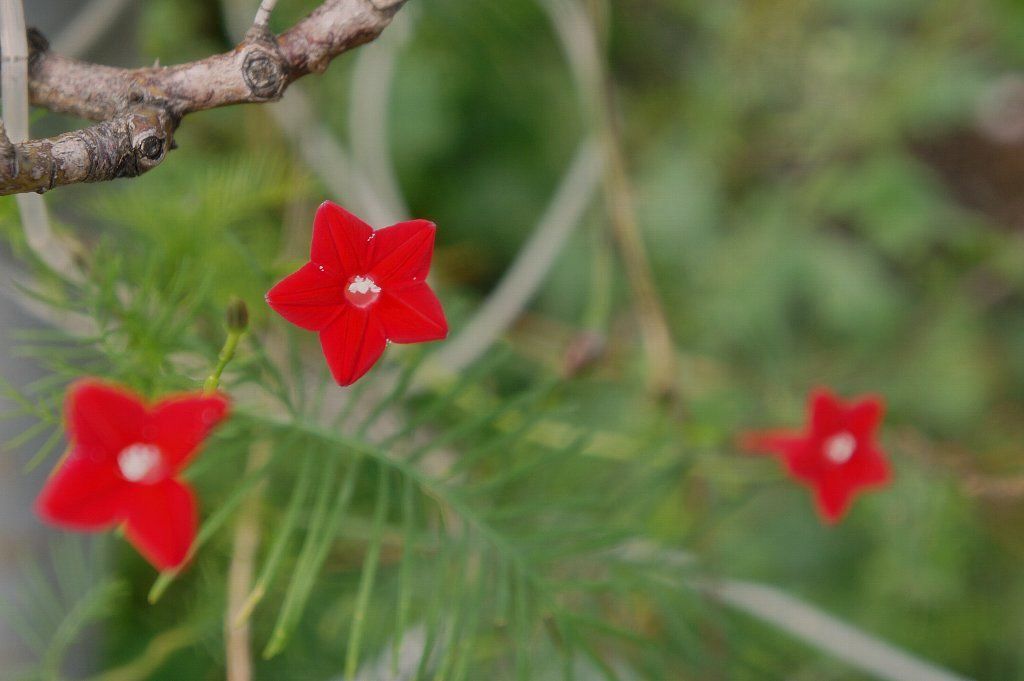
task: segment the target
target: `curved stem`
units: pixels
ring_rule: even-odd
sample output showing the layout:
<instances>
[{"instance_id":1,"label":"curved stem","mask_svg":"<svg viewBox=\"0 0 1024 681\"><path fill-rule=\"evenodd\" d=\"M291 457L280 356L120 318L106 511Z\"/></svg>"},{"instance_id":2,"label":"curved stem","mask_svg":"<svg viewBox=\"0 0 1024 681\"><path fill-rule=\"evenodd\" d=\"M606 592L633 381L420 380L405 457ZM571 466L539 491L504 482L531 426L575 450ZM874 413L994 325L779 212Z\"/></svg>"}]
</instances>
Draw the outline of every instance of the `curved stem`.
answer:
<instances>
[{"instance_id":1,"label":"curved stem","mask_svg":"<svg viewBox=\"0 0 1024 681\"><path fill-rule=\"evenodd\" d=\"M222 373L234 356L239 342L245 331L229 330L225 343L219 354L217 363L204 384L204 392L209 393L213 393L218 390Z\"/></svg>"},{"instance_id":2,"label":"curved stem","mask_svg":"<svg viewBox=\"0 0 1024 681\"><path fill-rule=\"evenodd\" d=\"M458 372L481 357L516 319L540 286L590 202L602 172L602 160L596 141L588 140L582 144L569 170L533 233L521 249L498 285L459 334L445 344L435 355L436 364L453 372Z\"/></svg>"},{"instance_id":3,"label":"curved stem","mask_svg":"<svg viewBox=\"0 0 1024 681\"><path fill-rule=\"evenodd\" d=\"M238 614L242 611L252 586L255 560L260 541L259 508L265 481L261 481L245 503L237 523L233 540L233 547L228 577L228 600L224 621L227 681L250 681L252 677L252 663L250 625L247 618L239 618ZM251 447L246 470L250 475L263 467L270 458L270 445L265 441L257 441Z\"/></svg>"},{"instance_id":4,"label":"curved stem","mask_svg":"<svg viewBox=\"0 0 1024 681\"><path fill-rule=\"evenodd\" d=\"M653 274L641 234L633 201L632 183L627 170L621 137L617 128L610 82L597 28L588 11L576 0L543 0L542 5L553 23L574 70L584 108L589 111L604 149L605 163L604 174L605 198L609 220L636 304L636 314L648 360L647 381L649 391L657 397L678 397L676 353L667 321L653 278Z\"/></svg>"}]
</instances>

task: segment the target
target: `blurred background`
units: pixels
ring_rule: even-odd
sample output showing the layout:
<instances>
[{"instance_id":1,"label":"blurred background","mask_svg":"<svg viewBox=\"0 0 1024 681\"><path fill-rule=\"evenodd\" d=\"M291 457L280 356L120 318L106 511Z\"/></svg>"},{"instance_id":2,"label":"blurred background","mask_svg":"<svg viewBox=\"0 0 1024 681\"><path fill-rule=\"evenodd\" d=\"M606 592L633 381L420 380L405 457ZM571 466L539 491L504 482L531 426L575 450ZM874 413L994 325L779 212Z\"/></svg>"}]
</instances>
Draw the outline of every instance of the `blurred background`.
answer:
<instances>
[{"instance_id":1,"label":"blurred background","mask_svg":"<svg viewBox=\"0 0 1024 681\"><path fill-rule=\"evenodd\" d=\"M161 167L138 179L61 189L46 197L55 220L95 243L123 238L129 262L134 248L185 254L199 240L224 269L212 282L214 294L240 290L259 300L268 264L280 251L301 258L303 227L292 244L268 235L282 224L304 225L325 196L380 224L414 214L439 224L434 274L460 343L448 356L457 366L474 345L460 334L535 235L546 258L530 254L491 322L518 358L558 371L570 356L604 347L574 395L580 421L623 426L649 420L652 357L643 321L644 304L616 247L622 203L642 238L678 365L669 368L679 446L692 457L651 520L651 534L696 552L721 575L773 584L899 647L973 679L1024 678L1024 466L1024 5L1014 0L585 0L587 25L558 1L413 0L378 42L337 59L325 75L304 79L276 105L235 107L188 116L176 135L179 146ZM752 428L799 426L808 390L827 385L847 397L879 392L889 405L882 441L897 473L892 486L860 498L841 526L821 527L806 491L787 482L774 460L743 455L735 446L736 433ZM226 50L238 40L252 15L251 2L192 0L123 1L81 56L118 65L173 64ZM717 659L692 678L851 679L861 673L750 618L738 616ZM5 458L0 489L1 590L18 594L20 554L48 540L25 509L41 481L19 473L31 452ZM5 300L0 307L4 377L25 383L38 368L12 351L15 331L34 325ZM26 2L27 19L53 39L92 2ZM126 615L107 626L108 642L85 657L117 661L134 620ZM280 0L271 25L282 30L317 4L312 0ZM32 657L11 629L1 629L0 663ZM46 136L84 123L40 112L32 133ZM0 203L6 233L17 231L14 201ZM266 310L253 309L256 324L266 323Z\"/></svg>"}]
</instances>

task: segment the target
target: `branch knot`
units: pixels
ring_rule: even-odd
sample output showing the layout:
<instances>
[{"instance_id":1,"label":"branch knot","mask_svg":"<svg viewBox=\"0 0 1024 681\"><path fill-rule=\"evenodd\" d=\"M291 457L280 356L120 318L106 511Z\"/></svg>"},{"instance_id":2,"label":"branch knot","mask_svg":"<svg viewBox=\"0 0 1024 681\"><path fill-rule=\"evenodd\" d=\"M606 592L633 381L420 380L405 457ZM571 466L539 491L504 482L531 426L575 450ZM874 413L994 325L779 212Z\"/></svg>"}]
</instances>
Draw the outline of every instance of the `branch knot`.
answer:
<instances>
[{"instance_id":1,"label":"branch knot","mask_svg":"<svg viewBox=\"0 0 1024 681\"><path fill-rule=\"evenodd\" d=\"M287 73L283 57L273 44L268 45L262 42L251 44L246 48L246 53L242 67L243 78L252 95L262 100L276 100L280 98L288 82ZM272 45L273 51L268 50Z\"/></svg>"},{"instance_id":2,"label":"branch knot","mask_svg":"<svg viewBox=\"0 0 1024 681\"><path fill-rule=\"evenodd\" d=\"M174 123L166 112L160 109L135 112L129 115L128 123L131 139L131 158L119 168L122 176L135 176L143 173L160 164L171 146Z\"/></svg>"}]
</instances>

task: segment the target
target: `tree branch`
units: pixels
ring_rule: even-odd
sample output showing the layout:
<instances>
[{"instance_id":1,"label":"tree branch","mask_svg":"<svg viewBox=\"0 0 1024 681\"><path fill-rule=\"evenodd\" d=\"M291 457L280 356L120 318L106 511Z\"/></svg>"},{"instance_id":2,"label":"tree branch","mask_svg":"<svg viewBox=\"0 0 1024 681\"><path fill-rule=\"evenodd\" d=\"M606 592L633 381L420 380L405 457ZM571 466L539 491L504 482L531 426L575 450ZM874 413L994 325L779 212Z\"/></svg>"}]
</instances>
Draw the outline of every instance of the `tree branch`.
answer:
<instances>
[{"instance_id":1,"label":"tree branch","mask_svg":"<svg viewBox=\"0 0 1024 681\"><path fill-rule=\"evenodd\" d=\"M317 9L278 37L268 31L262 11L242 42L229 52L177 66L128 69L93 64L54 54L39 31L29 30L29 90L33 105L99 122L94 126L55 137L15 144L7 162L0 164L0 195L32 191L43 192L58 186L136 176L160 164L173 145L173 135L183 116L202 110L243 103L259 103L279 100L287 86L304 75L323 72L333 58L378 36L406 0L326 0Z\"/></svg>"}]
</instances>

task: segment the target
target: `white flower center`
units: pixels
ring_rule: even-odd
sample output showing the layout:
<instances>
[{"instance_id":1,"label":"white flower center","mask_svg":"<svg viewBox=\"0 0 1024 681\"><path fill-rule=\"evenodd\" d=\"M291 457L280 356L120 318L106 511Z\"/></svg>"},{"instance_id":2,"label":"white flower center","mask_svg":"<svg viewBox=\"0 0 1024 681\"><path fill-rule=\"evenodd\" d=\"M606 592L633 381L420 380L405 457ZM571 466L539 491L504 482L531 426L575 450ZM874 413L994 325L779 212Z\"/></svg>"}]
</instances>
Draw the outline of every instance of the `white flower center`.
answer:
<instances>
[{"instance_id":1,"label":"white flower center","mask_svg":"<svg viewBox=\"0 0 1024 681\"><path fill-rule=\"evenodd\" d=\"M368 277L356 276L348 286L348 290L350 293L363 295L371 293L375 294L381 291L380 287L376 285L374 281Z\"/></svg>"},{"instance_id":2,"label":"white flower center","mask_svg":"<svg viewBox=\"0 0 1024 681\"><path fill-rule=\"evenodd\" d=\"M148 478L161 463L161 453L159 448L151 444L135 443L123 449L117 457L118 466L123 477L127 480L133 482L139 482Z\"/></svg>"},{"instance_id":3,"label":"white flower center","mask_svg":"<svg viewBox=\"0 0 1024 681\"><path fill-rule=\"evenodd\" d=\"M856 449L857 445L855 437L850 433L844 431L829 438L824 444L824 453L827 459L835 464L843 464L849 461Z\"/></svg>"},{"instance_id":4,"label":"white flower center","mask_svg":"<svg viewBox=\"0 0 1024 681\"><path fill-rule=\"evenodd\" d=\"M368 276L356 276L351 279L344 290L344 295L348 302L357 307L362 308L367 308L377 301L377 300L382 289Z\"/></svg>"}]
</instances>

